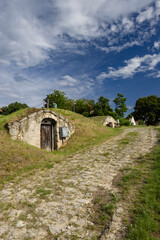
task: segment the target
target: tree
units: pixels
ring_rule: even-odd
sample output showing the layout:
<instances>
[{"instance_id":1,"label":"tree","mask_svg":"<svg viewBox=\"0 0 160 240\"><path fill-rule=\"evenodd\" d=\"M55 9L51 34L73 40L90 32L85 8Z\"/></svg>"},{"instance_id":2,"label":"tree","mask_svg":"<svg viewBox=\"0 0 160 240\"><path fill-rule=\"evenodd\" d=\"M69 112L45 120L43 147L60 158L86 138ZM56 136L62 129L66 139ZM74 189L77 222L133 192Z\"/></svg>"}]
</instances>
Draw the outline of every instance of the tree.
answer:
<instances>
[{"instance_id":1,"label":"tree","mask_svg":"<svg viewBox=\"0 0 160 240\"><path fill-rule=\"evenodd\" d=\"M109 104L109 99L106 98L102 96L99 97L101 98L99 98L97 103L95 104L94 115L97 116L106 116L108 115L114 117L116 119L117 119L117 115L113 110Z\"/></svg>"},{"instance_id":2,"label":"tree","mask_svg":"<svg viewBox=\"0 0 160 240\"><path fill-rule=\"evenodd\" d=\"M127 112L128 108L126 107L126 103L125 103L127 99L123 97L125 96L124 95L119 93L118 92L117 97L112 101L114 102L116 106L115 111L119 117L119 118L123 118L124 117L124 113Z\"/></svg>"},{"instance_id":3,"label":"tree","mask_svg":"<svg viewBox=\"0 0 160 240\"><path fill-rule=\"evenodd\" d=\"M66 103L66 109L71 111L75 111L75 101L72 99L68 99Z\"/></svg>"},{"instance_id":4,"label":"tree","mask_svg":"<svg viewBox=\"0 0 160 240\"><path fill-rule=\"evenodd\" d=\"M58 90L54 90L52 94L46 95L48 96L44 99L45 103L45 107L47 107L47 103L49 102L49 107L51 108L53 107L53 103L56 103L58 108L65 109L67 109L67 104L69 100L67 96L66 98L66 94L63 92Z\"/></svg>"},{"instance_id":5,"label":"tree","mask_svg":"<svg viewBox=\"0 0 160 240\"><path fill-rule=\"evenodd\" d=\"M27 104L17 103L19 102L15 102L13 103L12 103L7 106L2 107L3 115L7 115L19 110L22 109L28 108L28 105Z\"/></svg>"},{"instance_id":6,"label":"tree","mask_svg":"<svg viewBox=\"0 0 160 240\"><path fill-rule=\"evenodd\" d=\"M95 103L94 100L83 99L79 99L75 101L75 112L78 113L82 114L87 117L91 116L92 115L94 111L94 107Z\"/></svg>"},{"instance_id":7,"label":"tree","mask_svg":"<svg viewBox=\"0 0 160 240\"><path fill-rule=\"evenodd\" d=\"M142 121L146 122L147 125L153 125L160 120L160 97L154 96L156 95L151 95L151 96L139 98L136 102L133 115L134 116L136 120L142 120Z\"/></svg>"}]
</instances>

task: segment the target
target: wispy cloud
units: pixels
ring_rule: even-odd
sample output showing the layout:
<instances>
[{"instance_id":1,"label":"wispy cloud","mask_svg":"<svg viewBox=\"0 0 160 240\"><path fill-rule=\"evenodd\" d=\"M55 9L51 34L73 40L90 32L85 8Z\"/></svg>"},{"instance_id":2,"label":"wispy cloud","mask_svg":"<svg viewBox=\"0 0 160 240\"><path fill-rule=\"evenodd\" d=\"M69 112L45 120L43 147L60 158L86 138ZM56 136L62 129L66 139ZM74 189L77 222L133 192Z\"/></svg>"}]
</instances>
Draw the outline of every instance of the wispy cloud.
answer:
<instances>
[{"instance_id":1,"label":"wispy cloud","mask_svg":"<svg viewBox=\"0 0 160 240\"><path fill-rule=\"evenodd\" d=\"M160 49L160 41L155 41L154 44L153 49L158 49L156 50Z\"/></svg>"},{"instance_id":2,"label":"wispy cloud","mask_svg":"<svg viewBox=\"0 0 160 240\"><path fill-rule=\"evenodd\" d=\"M156 0L155 3L156 7L156 11L157 21L160 15L160 0Z\"/></svg>"},{"instance_id":3,"label":"wispy cloud","mask_svg":"<svg viewBox=\"0 0 160 240\"><path fill-rule=\"evenodd\" d=\"M96 48L97 48L107 53L112 52L117 52L117 53L122 51L122 50L130 48L134 46L142 46L142 43L137 41L132 41L134 42L129 42L122 45L113 46L109 47L103 47L99 46L96 44L95 43Z\"/></svg>"},{"instance_id":4,"label":"wispy cloud","mask_svg":"<svg viewBox=\"0 0 160 240\"><path fill-rule=\"evenodd\" d=\"M136 19L138 23L141 23L147 20L150 20L154 18L155 16L155 9L153 7L149 7L149 8L143 11L138 15L137 19Z\"/></svg>"},{"instance_id":5,"label":"wispy cloud","mask_svg":"<svg viewBox=\"0 0 160 240\"><path fill-rule=\"evenodd\" d=\"M157 54L151 55L148 54L142 57L135 57L131 59L125 61L125 66L121 67L117 68L119 69L112 68L114 67L109 67L107 73L103 72L99 75L97 76L97 80L102 81L107 78L115 79L122 78L124 79L133 77L136 73L141 72L143 72L155 70L156 65L160 62L160 54ZM158 69L157 72L158 74Z\"/></svg>"},{"instance_id":6,"label":"wispy cloud","mask_svg":"<svg viewBox=\"0 0 160 240\"><path fill-rule=\"evenodd\" d=\"M59 81L59 84L62 86L68 86L73 87L77 86L77 85L79 81L75 78L72 77L68 75L64 75L66 76L63 76L61 81Z\"/></svg>"},{"instance_id":7,"label":"wispy cloud","mask_svg":"<svg viewBox=\"0 0 160 240\"><path fill-rule=\"evenodd\" d=\"M127 16L135 11L139 11L148 4L152 2L151 0L144 0L140 1L138 0L124 1L114 0L110 1L104 0L87 0L89 1L81 0L82 1L76 0L51 0L41 1L43 0L27 1L13 0L6 3L2 1L0 11L0 43L1 60L4 64L10 62L10 63L14 62L18 66L22 68L36 65L43 62L49 58L48 52L51 50L58 50L65 47L80 53L84 52L78 49L79 43L75 44L73 40L84 40L89 41L101 37L105 37L109 34L108 29L108 25L122 17L122 23L123 29L126 33L133 30L133 23ZM139 22L142 22L142 19L151 17L152 12L150 7L146 12L142 12L142 15L139 15ZM110 31L114 33L115 29L119 32L120 29L115 24L111 27ZM66 43L65 34L73 38L70 42ZM157 1L157 10L159 5Z\"/></svg>"}]
</instances>

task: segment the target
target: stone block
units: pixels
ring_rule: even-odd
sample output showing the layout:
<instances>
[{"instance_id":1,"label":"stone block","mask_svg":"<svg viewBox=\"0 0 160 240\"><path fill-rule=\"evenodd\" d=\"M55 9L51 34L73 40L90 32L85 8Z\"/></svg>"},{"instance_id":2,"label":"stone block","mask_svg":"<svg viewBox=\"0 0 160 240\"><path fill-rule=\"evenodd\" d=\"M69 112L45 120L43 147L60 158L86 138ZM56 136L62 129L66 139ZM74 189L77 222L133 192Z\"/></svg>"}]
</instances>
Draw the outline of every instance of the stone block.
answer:
<instances>
[{"instance_id":1,"label":"stone block","mask_svg":"<svg viewBox=\"0 0 160 240\"><path fill-rule=\"evenodd\" d=\"M19 121L20 123L23 122L27 120L27 117L24 118Z\"/></svg>"},{"instance_id":2,"label":"stone block","mask_svg":"<svg viewBox=\"0 0 160 240\"><path fill-rule=\"evenodd\" d=\"M43 110L44 113L51 113L51 111L47 109Z\"/></svg>"},{"instance_id":3,"label":"stone block","mask_svg":"<svg viewBox=\"0 0 160 240\"><path fill-rule=\"evenodd\" d=\"M33 113L28 116L28 118L32 118L36 116L37 114L37 112Z\"/></svg>"}]
</instances>

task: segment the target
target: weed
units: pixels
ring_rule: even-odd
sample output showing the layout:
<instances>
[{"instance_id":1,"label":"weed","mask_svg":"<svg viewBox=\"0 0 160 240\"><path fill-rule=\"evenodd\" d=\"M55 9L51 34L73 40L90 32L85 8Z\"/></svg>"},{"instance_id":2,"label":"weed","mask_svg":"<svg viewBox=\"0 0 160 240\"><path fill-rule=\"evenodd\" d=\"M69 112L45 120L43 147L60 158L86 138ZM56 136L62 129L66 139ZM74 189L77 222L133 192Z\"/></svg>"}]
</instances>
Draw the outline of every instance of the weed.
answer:
<instances>
[{"instance_id":1,"label":"weed","mask_svg":"<svg viewBox=\"0 0 160 240\"><path fill-rule=\"evenodd\" d=\"M87 227L87 229L91 230L95 230L96 229L96 225L94 225L88 224Z\"/></svg>"},{"instance_id":2,"label":"weed","mask_svg":"<svg viewBox=\"0 0 160 240\"><path fill-rule=\"evenodd\" d=\"M126 145L133 141L134 139L134 137L138 136L138 133L136 132L130 132L125 136L127 137L125 137L121 140L119 142L120 145Z\"/></svg>"},{"instance_id":3,"label":"weed","mask_svg":"<svg viewBox=\"0 0 160 240\"><path fill-rule=\"evenodd\" d=\"M122 141L121 144L129 144L129 141Z\"/></svg>"},{"instance_id":4,"label":"weed","mask_svg":"<svg viewBox=\"0 0 160 240\"><path fill-rule=\"evenodd\" d=\"M100 197L94 200L94 204L99 203L102 199Z\"/></svg>"},{"instance_id":5,"label":"weed","mask_svg":"<svg viewBox=\"0 0 160 240\"><path fill-rule=\"evenodd\" d=\"M46 163L45 166L45 168L50 169L54 167L53 163Z\"/></svg>"},{"instance_id":6,"label":"weed","mask_svg":"<svg viewBox=\"0 0 160 240\"><path fill-rule=\"evenodd\" d=\"M27 219L27 215L25 214L20 214L19 219L19 220L24 221L28 220Z\"/></svg>"},{"instance_id":7,"label":"weed","mask_svg":"<svg viewBox=\"0 0 160 240\"><path fill-rule=\"evenodd\" d=\"M0 206L1 212L2 210L7 211L12 207L13 207L13 204L10 202L6 203L8 204L2 203L0 203Z\"/></svg>"},{"instance_id":8,"label":"weed","mask_svg":"<svg viewBox=\"0 0 160 240\"><path fill-rule=\"evenodd\" d=\"M36 192L38 194L40 194L38 195L42 198L44 198L48 195L51 194L51 190L47 189L38 188Z\"/></svg>"},{"instance_id":9,"label":"weed","mask_svg":"<svg viewBox=\"0 0 160 240\"><path fill-rule=\"evenodd\" d=\"M76 235L72 235L71 238L73 240L78 240L80 238Z\"/></svg>"},{"instance_id":10,"label":"weed","mask_svg":"<svg viewBox=\"0 0 160 240\"><path fill-rule=\"evenodd\" d=\"M130 137L135 137L139 135L139 133L137 132L130 132L126 135Z\"/></svg>"},{"instance_id":11,"label":"weed","mask_svg":"<svg viewBox=\"0 0 160 240\"><path fill-rule=\"evenodd\" d=\"M99 189L94 198L93 203L93 213L91 217L91 221L95 224L94 225L90 225L87 227L91 229L89 230L96 230L98 234L108 227L113 215L114 210L116 205L116 197L114 194L107 191L103 189Z\"/></svg>"},{"instance_id":12,"label":"weed","mask_svg":"<svg viewBox=\"0 0 160 240\"><path fill-rule=\"evenodd\" d=\"M142 174L141 170L135 169L134 169L127 168L122 170L123 174L117 183L117 186L121 187L121 189L123 197L126 195L132 186L138 183L140 179Z\"/></svg>"},{"instance_id":13,"label":"weed","mask_svg":"<svg viewBox=\"0 0 160 240\"><path fill-rule=\"evenodd\" d=\"M107 152L103 154L103 156L108 157L109 156L109 152Z\"/></svg>"}]
</instances>

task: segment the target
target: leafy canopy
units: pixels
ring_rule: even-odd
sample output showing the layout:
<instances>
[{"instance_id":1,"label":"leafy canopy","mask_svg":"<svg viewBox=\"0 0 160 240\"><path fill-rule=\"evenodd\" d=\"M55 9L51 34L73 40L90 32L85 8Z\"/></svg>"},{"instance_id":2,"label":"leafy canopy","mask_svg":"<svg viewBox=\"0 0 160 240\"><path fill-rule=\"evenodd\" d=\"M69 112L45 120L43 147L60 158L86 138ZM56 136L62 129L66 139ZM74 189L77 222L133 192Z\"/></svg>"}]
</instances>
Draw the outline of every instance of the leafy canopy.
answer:
<instances>
[{"instance_id":1,"label":"leafy canopy","mask_svg":"<svg viewBox=\"0 0 160 240\"><path fill-rule=\"evenodd\" d=\"M136 102L134 110L135 110L133 114L136 120L140 120L145 121L147 125L153 125L157 122L160 121L160 97L154 96L156 95L151 95L151 96L139 98Z\"/></svg>"},{"instance_id":2,"label":"leafy canopy","mask_svg":"<svg viewBox=\"0 0 160 240\"><path fill-rule=\"evenodd\" d=\"M114 117L116 120L118 117L116 113L115 113L109 104L109 99L106 98L102 96L97 100L99 101L95 104L94 115L97 116L106 116L108 115Z\"/></svg>"},{"instance_id":3,"label":"leafy canopy","mask_svg":"<svg viewBox=\"0 0 160 240\"><path fill-rule=\"evenodd\" d=\"M47 107L47 103L49 102L49 107L51 108L53 107L53 103L56 103L58 108L62 109L73 110L73 108L74 100L70 99L68 99L68 98L64 92L58 90L54 90L52 94L46 95L48 96L44 99L45 103L45 107Z\"/></svg>"},{"instance_id":4,"label":"leafy canopy","mask_svg":"<svg viewBox=\"0 0 160 240\"><path fill-rule=\"evenodd\" d=\"M53 107L53 103L56 103L58 108L70 110L83 115L87 117L96 116L105 116L109 115L116 119L118 119L118 116L116 112L114 112L109 103L109 99L106 98L102 96L101 95L96 103L95 102L95 101L91 99L92 100L84 99L78 99L75 101L71 99L69 99L67 98L65 93L58 90L54 90L52 94L46 95L48 96L44 99L45 101L45 106L46 108L48 104L47 104L49 101L49 107L51 108Z\"/></svg>"},{"instance_id":5,"label":"leafy canopy","mask_svg":"<svg viewBox=\"0 0 160 240\"><path fill-rule=\"evenodd\" d=\"M4 115L7 115L12 113L21 109L28 108L28 105L27 104L17 103L19 102L16 102L12 103L7 106L2 107L2 112L3 110L2 114Z\"/></svg>"},{"instance_id":6,"label":"leafy canopy","mask_svg":"<svg viewBox=\"0 0 160 240\"><path fill-rule=\"evenodd\" d=\"M128 99L124 98L124 95L119 93L118 92L117 97L112 101L114 102L116 106L115 111L120 118L123 118L124 117L124 113L127 112L128 109L125 102L126 102L126 100Z\"/></svg>"}]
</instances>

